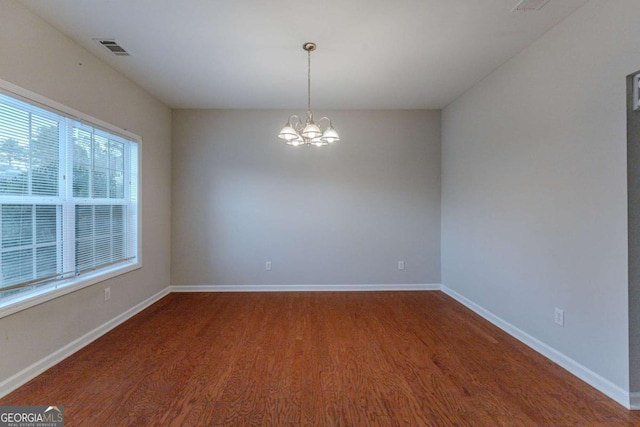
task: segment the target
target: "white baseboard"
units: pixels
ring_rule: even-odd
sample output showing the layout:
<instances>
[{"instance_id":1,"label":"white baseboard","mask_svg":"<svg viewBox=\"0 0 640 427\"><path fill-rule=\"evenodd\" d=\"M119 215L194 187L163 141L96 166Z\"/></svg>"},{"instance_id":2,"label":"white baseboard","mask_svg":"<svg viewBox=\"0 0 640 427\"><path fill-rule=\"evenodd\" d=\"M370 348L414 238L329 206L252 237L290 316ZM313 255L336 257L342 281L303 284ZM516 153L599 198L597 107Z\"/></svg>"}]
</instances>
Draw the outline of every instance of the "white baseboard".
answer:
<instances>
[{"instance_id":1,"label":"white baseboard","mask_svg":"<svg viewBox=\"0 0 640 427\"><path fill-rule=\"evenodd\" d=\"M343 284L331 285L315 284L299 285L295 285L222 285L218 286L214 285L174 285L170 287L171 292L321 292L334 291L338 292L355 291L429 291L440 290L441 284Z\"/></svg>"},{"instance_id":2,"label":"white baseboard","mask_svg":"<svg viewBox=\"0 0 640 427\"><path fill-rule=\"evenodd\" d=\"M442 291L496 326L568 371L628 409L640 409L640 393L636 393L635 408L628 392L560 352L502 319L453 290L443 285L441 288Z\"/></svg>"},{"instance_id":3,"label":"white baseboard","mask_svg":"<svg viewBox=\"0 0 640 427\"><path fill-rule=\"evenodd\" d=\"M38 361L10 377L0 383L0 397L3 397L42 373L92 342L140 312L170 293L170 288L168 287L98 327Z\"/></svg>"},{"instance_id":4,"label":"white baseboard","mask_svg":"<svg viewBox=\"0 0 640 427\"><path fill-rule=\"evenodd\" d=\"M630 393L629 398L629 409L634 410L640 410L640 392L632 392L634 393Z\"/></svg>"}]
</instances>

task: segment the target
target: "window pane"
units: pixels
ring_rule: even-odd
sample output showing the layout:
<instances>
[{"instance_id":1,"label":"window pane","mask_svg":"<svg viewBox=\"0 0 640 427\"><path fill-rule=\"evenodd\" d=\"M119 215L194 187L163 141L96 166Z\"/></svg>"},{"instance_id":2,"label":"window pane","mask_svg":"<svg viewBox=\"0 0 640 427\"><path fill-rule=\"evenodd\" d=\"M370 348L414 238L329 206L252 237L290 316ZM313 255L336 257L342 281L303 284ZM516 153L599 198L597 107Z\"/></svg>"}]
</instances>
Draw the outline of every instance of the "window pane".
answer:
<instances>
[{"instance_id":1,"label":"window pane","mask_svg":"<svg viewBox=\"0 0 640 427\"><path fill-rule=\"evenodd\" d=\"M105 205L107 206L95 206L95 236L102 236L109 235L111 231L111 206Z\"/></svg>"},{"instance_id":2,"label":"window pane","mask_svg":"<svg viewBox=\"0 0 640 427\"><path fill-rule=\"evenodd\" d=\"M93 226L94 222L93 217L93 206L84 206L80 205L76 207L75 227L76 239L81 239L93 237Z\"/></svg>"},{"instance_id":3,"label":"window pane","mask_svg":"<svg viewBox=\"0 0 640 427\"><path fill-rule=\"evenodd\" d=\"M126 206L118 205L76 205L76 261L79 271L126 258Z\"/></svg>"},{"instance_id":4,"label":"window pane","mask_svg":"<svg viewBox=\"0 0 640 427\"><path fill-rule=\"evenodd\" d=\"M120 199L124 198L124 173L121 171L110 171L110 198L116 198Z\"/></svg>"},{"instance_id":5,"label":"window pane","mask_svg":"<svg viewBox=\"0 0 640 427\"><path fill-rule=\"evenodd\" d=\"M52 246L40 247L36 249L36 273L37 277L45 277L50 276L58 272L57 252L57 246Z\"/></svg>"},{"instance_id":6,"label":"window pane","mask_svg":"<svg viewBox=\"0 0 640 427\"><path fill-rule=\"evenodd\" d=\"M121 206L115 205L112 211L112 234L124 233L124 217L125 207Z\"/></svg>"},{"instance_id":7,"label":"window pane","mask_svg":"<svg viewBox=\"0 0 640 427\"><path fill-rule=\"evenodd\" d=\"M52 120L32 115L32 137L30 150L31 154L32 186L32 194L37 195L57 195L59 178L58 173L59 157L59 127L58 123Z\"/></svg>"},{"instance_id":8,"label":"window pane","mask_svg":"<svg viewBox=\"0 0 640 427\"><path fill-rule=\"evenodd\" d=\"M75 245L76 255L76 270L81 271L89 268L94 265L93 258L93 239L86 239L84 240L77 240Z\"/></svg>"},{"instance_id":9,"label":"window pane","mask_svg":"<svg viewBox=\"0 0 640 427\"><path fill-rule=\"evenodd\" d=\"M25 165L16 165L14 162L13 166L10 166L0 171L0 194L9 195L24 195L28 194L28 171Z\"/></svg>"},{"instance_id":10,"label":"window pane","mask_svg":"<svg viewBox=\"0 0 640 427\"><path fill-rule=\"evenodd\" d=\"M104 169L100 169L96 168L93 172L93 187L92 198L107 198L108 178L108 170Z\"/></svg>"},{"instance_id":11,"label":"window pane","mask_svg":"<svg viewBox=\"0 0 640 427\"><path fill-rule=\"evenodd\" d=\"M101 237L95 240L95 265L102 265L108 263L112 261L111 252L111 236Z\"/></svg>"},{"instance_id":12,"label":"window pane","mask_svg":"<svg viewBox=\"0 0 640 427\"><path fill-rule=\"evenodd\" d=\"M28 194L28 169L29 161L28 130L28 124L25 125L23 130L10 127L1 121L8 119L2 116L2 112L0 109L0 194L15 195L24 195ZM16 127L22 127L22 124L17 124Z\"/></svg>"},{"instance_id":13,"label":"window pane","mask_svg":"<svg viewBox=\"0 0 640 427\"><path fill-rule=\"evenodd\" d=\"M83 165L74 165L73 170L73 196L81 198L88 198L90 195L90 182L91 172L90 167Z\"/></svg>"},{"instance_id":14,"label":"window pane","mask_svg":"<svg viewBox=\"0 0 640 427\"><path fill-rule=\"evenodd\" d=\"M33 164L40 164L32 169L32 195L42 195L57 196L58 192L58 161L49 161L44 159L33 158Z\"/></svg>"},{"instance_id":15,"label":"window pane","mask_svg":"<svg viewBox=\"0 0 640 427\"><path fill-rule=\"evenodd\" d=\"M110 169L114 170L123 171L124 169L124 144L120 143L116 141L110 141Z\"/></svg>"},{"instance_id":16,"label":"window pane","mask_svg":"<svg viewBox=\"0 0 640 427\"><path fill-rule=\"evenodd\" d=\"M82 129L74 128L73 131L73 180L72 184L74 197L79 197L86 198L90 197L91 179L92 144L92 134Z\"/></svg>"},{"instance_id":17,"label":"window pane","mask_svg":"<svg viewBox=\"0 0 640 427\"><path fill-rule=\"evenodd\" d=\"M113 259L121 259L126 258L125 254L124 237L121 233L120 235L113 235L112 239L113 243Z\"/></svg>"},{"instance_id":18,"label":"window pane","mask_svg":"<svg viewBox=\"0 0 640 427\"><path fill-rule=\"evenodd\" d=\"M13 139L24 143L28 143L29 133L29 113L13 106L4 103L0 103L0 140Z\"/></svg>"},{"instance_id":19,"label":"window pane","mask_svg":"<svg viewBox=\"0 0 640 427\"><path fill-rule=\"evenodd\" d=\"M73 160L74 165L91 165L91 160L92 156L91 152L92 144L92 134L82 129L74 128L73 131L73 139L74 143Z\"/></svg>"},{"instance_id":20,"label":"window pane","mask_svg":"<svg viewBox=\"0 0 640 427\"><path fill-rule=\"evenodd\" d=\"M30 129L29 124L29 113L21 110L12 106L0 103L0 194L17 195L28 194L29 138Z\"/></svg>"},{"instance_id":21,"label":"window pane","mask_svg":"<svg viewBox=\"0 0 640 427\"><path fill-rule=\"evenodd\" d=\"M94 135L94 166L98 168L109 168L109 142L106 138L99 135Z\"/></svg>"},{"instance_id":22,"label":"window pane","mask_svg":"<svg viewBox=\"0 0 640 427\"><path fill-rule=\"evenodd\" d=\"M16 107L0 103L0 194L13 195L41 195L56 196L58 192L59 170L59 122L32 112L22 111ZM29 192L29 183L32 187Z\"/></svg>"},{"instance_id":23,"label":"window pane","mask_svg":"<svg viewBox=\"0 0 640 427\"><path fill-rule=\"evenodd\" d=\"M59 156L59 122L32 114L31 124L32 126L31 152L33 156L43 159L52 159L57 160Z\"/></svg>"},{"instance_id":24,"label":"window pane","mask_svg":"<svg viewBox=\"0 0 640 427\"><path fill-rule=\"evenodd\" d=\"M54 205L41 205L36 207L36 242L37 244L56 242L57 237L58 211L58 207Z\"/></svg>"},{"instance_id":25,"label":"window pane","mask_svg":"<svg viewBox=\"0 0 640 427\"><path fill-rule=\"evenodd\" d=\"M7 252L2 253L2 286L9 286L18 283L28 281L33 279L33 249L24 249L20 250Z\"/></svg>"},{"instance_id":26,"label":"window pane","mask_svg":"<svg viewBox=\"0 0 640 427\"><path fill-rule=\"evenodd\" d=\"M2 215L2 280L0 287L5 287L10 285L32 280L60 272L61 266L58 259L62 246L61 236L58 232L58 228L61 224L61 207L54 205L3 205L1 209ZM34 253L36 258L34 263Z\"/></svg>"},{"instance_id":27,"label":"window pane","mask_svg":"<svg viewBox=\"0 0 640 427\"><path fill-rule=\"evenodd\" d=\"M13 247L25 246L33 244L33 205L2 205L2 249Z\"/></svg>"}]
</instances>

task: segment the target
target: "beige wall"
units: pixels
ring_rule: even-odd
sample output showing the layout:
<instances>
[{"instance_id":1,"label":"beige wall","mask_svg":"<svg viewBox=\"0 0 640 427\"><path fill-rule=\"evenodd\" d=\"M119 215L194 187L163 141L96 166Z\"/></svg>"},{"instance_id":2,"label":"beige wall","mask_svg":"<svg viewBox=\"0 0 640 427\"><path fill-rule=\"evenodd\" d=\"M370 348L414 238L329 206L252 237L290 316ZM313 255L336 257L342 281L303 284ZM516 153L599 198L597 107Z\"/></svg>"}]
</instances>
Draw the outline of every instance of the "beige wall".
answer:
<instances>
[{"instance_id":1,"label":"beige wall","mask_svg":"<svg viewBox=\"0 0 640 427\"><path fill-rule=\"evenodd\" d=\"M602 377L622 393L629 391L629 338L627 257L626 76L640 68L640 8L637 0L593 1L587 4L443 110L442 253L443 284ZM565 327L554 325L554 307L565 309Z\"/></svg>"},{"instance_id":2,"label":"beige wall","mask_svg":"<svg viewBox=\"0 0 640 427\"><path fill-rule=\"evenodd\" d=\"M143 138L141 189L143 220L143 268L0 319L0 382L169 286L170 242L170 162L171 110L62 34L12 0L1 0L0 5L0 78L101 120L139 135ZM106 285L111 287L111 301L103 302L103 289Z\"/></svg>"},{"instance_id":3,"label":"beige wall","mask_svg":"<svg viewBox=\"0 0 640 427\"><path fill-rule=\"evenodd\" d=\"M288 147L275 137L291 111L175 110L173 125L172 284L179 285L435 284L440 282L440 113L436 111L347 111L315 112L317 117L330 115L343 140L330 147ZM405 260L405 270L397 270L398 260ZM265 271L265 261L272 261L272 271Z\"/></svg>"}]
</instances>

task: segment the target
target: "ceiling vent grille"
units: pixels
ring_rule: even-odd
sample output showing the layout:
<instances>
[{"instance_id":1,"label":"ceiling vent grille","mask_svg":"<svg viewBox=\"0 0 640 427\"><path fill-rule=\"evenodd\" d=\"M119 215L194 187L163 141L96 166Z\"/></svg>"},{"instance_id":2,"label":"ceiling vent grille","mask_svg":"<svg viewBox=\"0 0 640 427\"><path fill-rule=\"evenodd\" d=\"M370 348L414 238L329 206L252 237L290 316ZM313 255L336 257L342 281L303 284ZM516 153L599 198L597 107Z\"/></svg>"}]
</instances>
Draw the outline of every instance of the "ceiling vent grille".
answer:
<instances>
[{"instance_id":1,"label":"ceiling vent grille","mask_svg":"<svg viewBox=\"0 0 640 427\"><path fill-rule=\"evenodd\" d=\"M515 7L511 12L532 11L538 11L544 7L550 0L521 0Z\"/></svg>"},{"instance_id":2,"label":"ceiling vent grille","mask_svg":"<svg viewBox=\"0 0 640 427\"><path fill-rule=\"evenodd\" d=\"M130 56L132 55L117 42L113 39L93 39L97 42L104 47L117 56Z\"/></svg>"}]
</instances>

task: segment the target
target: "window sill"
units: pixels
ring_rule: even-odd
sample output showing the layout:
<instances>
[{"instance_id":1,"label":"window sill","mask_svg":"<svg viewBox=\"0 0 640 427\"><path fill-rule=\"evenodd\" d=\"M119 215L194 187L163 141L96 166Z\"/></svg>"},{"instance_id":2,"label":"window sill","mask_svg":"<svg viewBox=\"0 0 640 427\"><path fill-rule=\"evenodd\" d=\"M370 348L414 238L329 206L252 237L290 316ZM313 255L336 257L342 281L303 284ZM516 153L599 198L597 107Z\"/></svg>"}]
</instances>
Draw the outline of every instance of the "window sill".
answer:
<instances>
[{"instance_id":1,"label":"window sill","mask_svg":"<svg viewBox=\"0 0 640 427\"><path fill-rule=\"evenodd\" d=\"M8 297L5 301L0 301L0 319L24 310L70 293L135 270L141 268L141 264L139 260L135 260L115 266L112 266L89 273L80 276L43 286L37 289L13 296Z\"/></svg>"}]
</instances>

